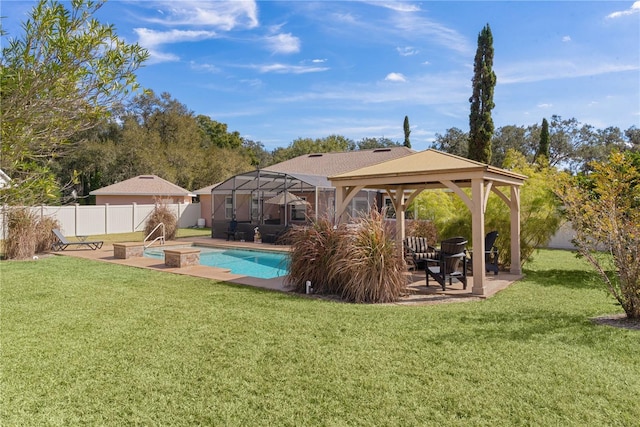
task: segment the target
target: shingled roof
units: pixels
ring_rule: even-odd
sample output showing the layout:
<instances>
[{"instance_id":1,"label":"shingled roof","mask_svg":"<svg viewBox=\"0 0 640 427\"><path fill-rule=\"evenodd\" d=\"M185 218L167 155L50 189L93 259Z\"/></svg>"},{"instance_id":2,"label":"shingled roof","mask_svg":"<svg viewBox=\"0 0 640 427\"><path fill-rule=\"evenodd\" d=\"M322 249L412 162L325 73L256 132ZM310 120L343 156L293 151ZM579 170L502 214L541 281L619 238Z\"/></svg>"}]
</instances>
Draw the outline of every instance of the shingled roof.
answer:
<instances>
[{"instance_id":1,"label":"shingled roof","mask_svg":"<svg viewBox=\"0 0 640 427\"><path fill-rule=\"evenodd\" d=\"M193 198L194 194L183 188L155 175L142 175L111 185L90 192L90 195L101 196L110 195L114 195L160 196L189 196Z\"/></svg>"},{"instance_id":2,"label":"shingled roof","mask_svg":"<svg viewBox=\"0 0 640 427\"><path fill-rule=\"evenodd\" d=\"M397 147L381 148L375 149L343 152L321 153L303 155L265 168L265 170L284 173L326 176L333 176L353 170L406 156L416 152L412 149L402 146Z\"/></svg>"}]
</instances>

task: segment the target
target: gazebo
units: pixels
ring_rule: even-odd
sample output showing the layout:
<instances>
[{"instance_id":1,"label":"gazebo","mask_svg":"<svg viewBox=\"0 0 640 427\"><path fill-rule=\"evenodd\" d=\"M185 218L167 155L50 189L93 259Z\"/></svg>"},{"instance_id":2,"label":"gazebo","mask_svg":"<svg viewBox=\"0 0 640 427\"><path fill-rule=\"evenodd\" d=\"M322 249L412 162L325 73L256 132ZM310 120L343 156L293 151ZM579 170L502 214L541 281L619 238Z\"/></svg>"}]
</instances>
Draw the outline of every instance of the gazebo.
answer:
<instances>
[{"instance_id":1,"label":"gazebo","mask_svg":"<svg viewBox=\"0 0 640 427\"><path fill-rule=\"evenodd\" d=\"M492 192L500 197L510 209L511 235L511 274L521 274L520 259L520 188L527 177L513 172L431 149L329 177L329 181L336 189L336 223L340 222L346 207L355 194L364 189L384 189L391 199L396 212L396 238L400 246L405 235L405 214L406 208L418 194L425 190L434 189L449 189L461 198L472 213L472 247L478 253L484 253L484 239L485 233L484 218L489 194ZM472 294L485 295L485 260L483 256L475 256L473 260L473 272L483 272L474 274ZM462 189L471 188L470 195Z\"/></svg>"}]
</instances>

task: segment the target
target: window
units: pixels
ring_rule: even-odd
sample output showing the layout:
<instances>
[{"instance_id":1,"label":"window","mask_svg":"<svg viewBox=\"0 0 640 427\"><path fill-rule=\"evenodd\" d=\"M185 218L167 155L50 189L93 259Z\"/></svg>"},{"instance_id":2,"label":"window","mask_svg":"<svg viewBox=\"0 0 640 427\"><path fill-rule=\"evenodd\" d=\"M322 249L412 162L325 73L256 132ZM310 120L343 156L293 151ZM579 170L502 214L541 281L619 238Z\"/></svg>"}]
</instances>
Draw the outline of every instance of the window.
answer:
<instances>
[{"instance_id":1,"label":"window","mask_svg":"<svg viewBox=\"0 0 640 427\"><path fill-rule=\"evenodd\" d=\"M307 206L309 205L303 204L297 204L295 205L291 205L291 219L294 220L305 220L306 218ZM306 200L306 197L299 197L303 200Z\"/></svg>"},{"instance_id":2,"label":"window","mask_svg":"<svg viewBox=\"0 0 640 427\"><path fill-rule=\"evenodd\" d=\"M355 197L352 202L352 211L354 217L360 217L365 216L369 211L369 204L367 198L359 197Z\"/></svg>"},{"instance_id":3,"label":"window","mask_svg":"<svg viewBox=\"0 0 640 427\"><path fill-rule=\"evenodd\" d=\"M253 195L251 201L251 214L252 222L258 222L259 218L259 200L257 195Z\"/></svg>"},{"instance_id":4,"label":"window","mask_svg":"<svg viewBox=\"0 0 640 427\"><path fill-rule=\"evenodd\" d=\"M226 196L225 199L225 219L229 220L233 219L233 197L231 196Z\"/></svg>"}]
</instances>

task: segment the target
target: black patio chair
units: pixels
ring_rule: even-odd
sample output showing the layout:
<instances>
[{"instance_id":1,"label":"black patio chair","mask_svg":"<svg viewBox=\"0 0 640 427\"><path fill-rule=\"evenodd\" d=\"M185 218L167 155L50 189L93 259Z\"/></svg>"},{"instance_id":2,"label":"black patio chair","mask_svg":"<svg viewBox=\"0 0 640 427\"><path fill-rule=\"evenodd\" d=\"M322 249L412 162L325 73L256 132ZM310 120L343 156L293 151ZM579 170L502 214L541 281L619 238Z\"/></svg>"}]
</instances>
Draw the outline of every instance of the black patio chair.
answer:
<instances>
[{"instance_id":1,"label":"black patio chair","mask_svg":"<svg viewBox=\"0 0 640 427\"><path fill-rule=\"evenodd\" d=\"M454 278L463 283L463 289L467 288L467 259L466 248L467 240L462 237L456 237L442 241L440 249L437 253L436 259L426 259L426 284L429 288L429 279L430 277L437 281L441 286L443 290L446 290L446 282L449 281L450 287Z\"/></svg>"},{"instance_id":2,"label":"black patio chair","mask_svg":"<svg viewBox=\"0 0 640 427\"><path fill-rule=\"evenodd\" d=\"M484 253L485 259L485 272L494 272L494 275L498 275L499 271L498 262L498 256L499 252L497 247L495 245L496 240L499 235L498 231L493 231L488 233L485 237L485 249ZM473 264L472 259L473 255L473 251L471 251L471 260L468 264L468 270L472 275L473 268Z\"/></svg>"},{"instance_id":3,"label":"black patio chair","mask_svg":"<svg viewBox=\"0 0 640 427\"><path fill-rule=\"evenodd\" d=\"M226 240L229 241L232 237L234 241L235 241L239 235L237 228L238 222L235 220L231 220L228 225L228 229L225 233L226 235Z\"/></svg>"}]
</instances>

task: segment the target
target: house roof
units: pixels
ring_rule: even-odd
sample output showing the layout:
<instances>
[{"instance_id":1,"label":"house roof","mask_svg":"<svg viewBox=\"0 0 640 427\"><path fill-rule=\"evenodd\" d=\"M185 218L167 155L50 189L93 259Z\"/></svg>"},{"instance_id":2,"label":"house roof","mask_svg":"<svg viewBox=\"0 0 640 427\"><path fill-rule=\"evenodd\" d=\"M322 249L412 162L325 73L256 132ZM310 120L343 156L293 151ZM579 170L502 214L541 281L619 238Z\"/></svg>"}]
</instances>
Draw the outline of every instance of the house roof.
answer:
<instances>
[{"instance_id":1,"label":"house roof","mask_svg":"<svg viewBox=\"0 0 640 427\"><path fill-rule=\"evenodd\" d=\"M145 196L194 196L194 194L183 188L155 175L141 175L130 179L92 191L91 190L90 195L101 196L111 195L116 196L128 195Z\"/></svg>"},{"instance_id":2,"label":"house roof","mask_svg":"<svg viewBox=\"0 0 640 427\"><path fill-rule=\"evenodd\" d=\"M326 177L348 171L358 167L372 165L407 156L416 152L406 147L402 146L367 150L342 152L307 154L261 169L237 175L218 185L212 189L221 193L231 191L252 191L259 189L263 191L275 193L287 189L293 191L311 191L317 187L333 187Z\"/></svg>"},{"instance_id":3,"label":"house roof","mask_svg":"<svg viewBox=\"0 0 640 427\"><path fill-rule=\"evenodd\" d=\"M210 195L212 190L216 187L222 183L220 182L213 184L199 189L194 191L194 194L199 195Z\"/></svg>"},{"instance_id":4,"label":"house roof","mask_svg":"<svg viewBox=\"0 0 640 427\"><path fill-rule=\"evenodd\" d=\"M402 146L394 147L344 152L318 153L304 155L273 165L266 167L265 170L290 174L298 174L324 176L325 177L343 173L348 171L407 156L416 152L412 149Z\"/></svg>"}]
</instances>

